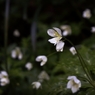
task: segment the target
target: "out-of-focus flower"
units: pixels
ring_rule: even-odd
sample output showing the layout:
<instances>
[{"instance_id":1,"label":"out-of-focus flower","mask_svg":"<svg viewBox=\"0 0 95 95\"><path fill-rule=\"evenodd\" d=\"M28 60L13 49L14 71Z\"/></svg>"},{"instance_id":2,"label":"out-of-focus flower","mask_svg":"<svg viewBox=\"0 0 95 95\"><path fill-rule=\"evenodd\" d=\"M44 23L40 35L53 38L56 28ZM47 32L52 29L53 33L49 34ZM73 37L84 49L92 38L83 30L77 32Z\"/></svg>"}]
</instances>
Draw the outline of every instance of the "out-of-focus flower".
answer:
<instances>
[{"instance_id":1,"label":"out-of-focus flower","mask_svg":"<svg viewBox=\"0 0 95 95\"><path fill-rule=\"evenodd\" d=\"M67 78L69 81L67 84L67 88L70 89L71 89L72 93L74 93L78 91L81 86L81 84L80 80L77 79L76 76L70 76Z\"/></svg>"},{"instance_id":2,"label":"out-of-focus flower","mask_svg":"<svg viewBox=\"0 0 95 95\"><path fill-rule=\"evenodd\" d=\"M91 13L90 9L87 9L83 11L83 17L89 19L91 17Z\"/></svg>"},{"instance_id":3,"label":"out-of-focus flower","mask_svg":"<svg viewBox=\"0 0 95 95\"><path fill-rule=\"evenodd\" d=\"M38 76L38 77L41 82L45 79L45 80L49 80L50 78L48 74L47 75L46 71L42 71Z\"/></svg>"},{"instance_id":4,"label":"out-of-focus flower","mask_svg":"<svg viewBox=\"0 0 95 95\"><path fill-rule=\"evenodd\" d=\"M77 54L77 53L74 47L72 47L69 49L70 51L73 55Z\"/></svg>"},{"instance_id":5,"label":"out-of-focus flower","mask_svg":"<svg viewBox=\"0 0 95 95\"><path fill-rule=\"evenodd\" d=\"M21 60L23 56L21 51L19 47L16 47L15 49L11 51L11 57L14 58L19 58L17 59Z\"/></svg>"},{"instance_id":6,"label":"out-of-focus flower","mask_svg":"<svg viewBox=\"0 0 95 95\"><path fill-rule=\"evenodd\" d=\"M95 26L91 27L91 32L94 33L95 33Z\"/></svg>"},{"instance_id":7,"label":"out-of-focus flower","mask_svg":"<svg viewBox=\"0 0 95 95\"><path fill-rule=\"evenodd\" d=\"M37 62L41 62L40 65L41 66L45 65L45 64L47 61L47 57L43 55L39 55L41 56L37 56L36 59Z\"/></svg>"},{"instance_id":8,"label":"out-of-focus flower","mask_svg":"<svg viewBox=\"0 0 95 95\"><path fill-rule=\"evenodd\" d=\"M71 34L71 27L68 25L63 25L59 27L63 30L63 36L66 36Z\"/></svg>"},{"instance_id":9,"label":"out-of-focus flower","mask_svg":"<svg viewBox=\"0 0 95 95\"><path fill-rule=\"evenodd\" d=\"M32 83L33 87L34 88L39 89L41 87L41 83L39 82L34 82Z\"/></svg>"},{"instance_id":10,"label":"out-of-focus flower","mask_svg":"<svg viewBox=\"0 0 95 95\"><path fill-rule=\"evenodd\" d=\"M56 49L59 53L60 50L62 53L63 49L65 43L59 40L63 39L62 38L61 30L58 28L53 27L55 28L51 29L48 29L47 32L49 36L53 37L53 38L48 40L49 42L55 45L56 45Z\"/></svg>"},{"instance_id":11,"label":"out-of-focus flower","mask_svg":"<svg viewBox=\"0 0 95 95\"><path fill-rule=\"evenodd\" d=\"M32 63L28 62L29 63L26 63L25 67L29 70L31 70L33 67Z\"/></svg>"},{"instance_id":12,"label":"out-of-focus flower","mask_svg":"<svg viewBox=\"0 0 95 95\"><path fill-rule=\"evenodd\" d=\"M6 86L4 85L9 84L10 81L9 80L8 75L6 71L0 71L0 86Z\"/></svg>"},{"instance_id":13,"label":"out-of-focus flower","mask_svg":"<svg viewBox=\"0 0 95 95\"><path fill-rule=\"evenodd\" d=\"M13 33L14 36L19 37L20 36L20 32L16 29Z\"/></svg>"}]
</instances>

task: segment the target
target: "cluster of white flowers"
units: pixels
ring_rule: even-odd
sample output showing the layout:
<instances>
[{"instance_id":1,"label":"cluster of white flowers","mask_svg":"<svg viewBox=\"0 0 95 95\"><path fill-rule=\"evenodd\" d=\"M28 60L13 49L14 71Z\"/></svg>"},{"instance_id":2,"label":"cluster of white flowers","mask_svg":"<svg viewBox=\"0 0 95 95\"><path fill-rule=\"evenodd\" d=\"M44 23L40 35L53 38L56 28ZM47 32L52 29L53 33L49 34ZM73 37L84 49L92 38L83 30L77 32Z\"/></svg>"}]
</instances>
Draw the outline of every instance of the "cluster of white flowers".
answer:
<instances>
[{"instance_id":1,"label":"cluster of white flowers","mask_svg":"<svg viewBox=\"0 0 95 95\"><path fill-rule=\"evenodd\" d=\"M47 32L49 36L54 37L50 39L48 41L53 44L56 45L56 51L58 52L62 52L65 44L62 40L62 35L65 36L70 35L71 33L71 27L68 25L64 25L62 26L61 27L62 31L63 29L63 34L59 28L53 27L53 29L48 29ZM70 81L67 83L67 87L69 90L70 88L73 93L74 93L78 91L81 86L81 84L80 80L77 79L76 76L69 76L67 79ZM50 78L48 74L47 75L46 71L40 71L42 72L38 75L38 79L40 80L33 82L32 81L33 88L38 89L41 87L41 82L43 82L43 80L49 80ZM9 83L8 74L4 71L3 70L0 74L0 78L1 86L3 86ZM22 59L23 56L21 51L19 47L17 47L13 50L12 50L11 54L12 58L15 58ZM40 65L41 66L45 65L47 61L47 57L44 55L40 55L38 56L37 56L35 60L38 62L41 62ZM25 67L28 69L26 70L30 70L34 67L33 66L31 62L27 62L25 65ZM70 51L73 55L77 54L77 53L74 47L72 47L69 49ZM87 14L91 12L87 12L90 10L86 10L88 11L82 15L85 17L90 18L91 15L87 16L89 15ZM15 36L19 36L20 35L18 31L16 30L15 29L14 34ZM94 29L91 30L94 31Z\"/></svg>"},{"instance_id":2,"label":"cluster of white flowers","mask_svg":"<svg viewBox=\"0 0 95 95\"><path fill-rule=\"evenodd\" d=\"M32 82L33 88L38 89L41 87L41 82L42 84L43 80L49 80L50 78L48 74L47 75L46 71L41 71L41 72L38 76L39 80L35 82Z\"/></svg>"},{"instance_id":3,"label":"cluster of white flowers","mask_svg":"<svg viewBox=\"0 0 95 95\"><path fill-rule=\"evenodd\" d=\"M88 19L91 18L92 15L90 9L87 9L83 11L83 17ZM92 26L91 28L91 32L94 33L95 33L95 26Z\"/></svg>"},{"instance_id":4,"label":"cluster of white flowers","mask_svg":"<svg viewBox=\"0 0 95 95\"><path fill-rule=\"evenodd\" d=\"M10 81L9 80L8 75L6 71L0 71L0 86L4 86L8 84L9 84Z\"/></svg>"},{"instance_id":5,"label":"cluster of white flowers","mask_svg":"<svg viewBox=\"0 0 95 95\"><path fill-rule=\"evenodd\" d=\"M23 55L19 47L16 47L15 49L11 51L11 57L14 58L18 58L20 61L22 59Z\"/></svg>"},{"instance_id":6,"label":"cluster of white flowers","mask_svg":"<svg viewBox=\"0 0 95 95\"><path fill-rule=\"evenodd\" d=\"M83 17L88 19L91 18L92 15L90 9L87 9L83 11ZM92 26L91 28L91 32L94 33L95 33L95 26Z\"/></svg>"},{"instance_id":7,"label":"cluster of white flowers","mask_svg":"<svg viewBox=\"0 0 95 95\"><path fill-rule=\"evenodd\" d=\"M42 71L38 76L39 80L35 82L32 82L33 88L38 89L41 87L41 81L42 83L44 79L47 80L49 80L49 75L44 71ZM47 57L44 55L40 55L36 57L36 61L39 62L41 62L40 65L41 66L45 65L47 61Z\"/></svg>"},{"instance_id":8,"label":"cluster of white flowers","mask_svg":"<svg viewBox=\"0 0 95 95\"><path fill-rule=\"evenodd\" d=\"M69 81L67 84L67 89L71 89L72 93L74 93L78 91L81 86L81 84L80 80L77 79L76 76L70 76L67 78Z\"/></svg>"},{"instance_id":9,"label":"cluster of white flowers","mask_svg":"<svg viewBox=\"0 0 95 95\"><path fill-rule=\"evenodd\" d=\"M62 38L62 34L60 29L58 28L52 28L54 29L50 29L46 32L52 37L55 37L53 38L48 40L49 42L55 45L56 45L56 49L57 51L61 51L62 53L63 49L65 43L59 40L63 39ZM70 81L67 83L67 87L69 90L70 88L73 93L74 93L78 91L81 86L81 84L80 80L77 79L76 76L69 76L67 79ZM61 26L61 29L65 31L63 31L63 36L67 36L67 35L71 34L71 30L70 26L66 25L65 26ZM75 48L76 47L72 47L69 49L70 51L73 55L77 54L77 52ZM45 73L41 74L45 76L43 76L44 77L47 76L43 74ZM39 77L43 78L42 77L42 76Z\"/></svg>"},{"instance_id":10,"label":"cluster of white flowers","mask_svg":"<svg viewBox=\"0 0 95 95\"><path fill-rule=\"evenodd\" d=\"M59 52L59 51L62 52L63 50L63 48L65 44L62 40L61 42L62 36L62 34L60 29L58 28L53 27L53 29L48 29L48 32L47 30L48 35L49 35L54 38L48 40L49 42L55 45L56 45L56 51Z\"/></svg>"}]
</instances>

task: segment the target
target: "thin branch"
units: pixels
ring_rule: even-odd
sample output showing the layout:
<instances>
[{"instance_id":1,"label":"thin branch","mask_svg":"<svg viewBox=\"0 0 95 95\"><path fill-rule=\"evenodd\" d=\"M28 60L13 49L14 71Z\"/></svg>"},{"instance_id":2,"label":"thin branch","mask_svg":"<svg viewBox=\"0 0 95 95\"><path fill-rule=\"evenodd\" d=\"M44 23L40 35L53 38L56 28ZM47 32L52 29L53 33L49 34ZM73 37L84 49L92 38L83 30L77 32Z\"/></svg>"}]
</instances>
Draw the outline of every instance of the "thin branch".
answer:
<instances>
[{"instance_id":1,"label":"thin branch","mask_svg":"<svg viewBox=\"0 0 95 95\"><path fill-rule=\"evenodd\" d=\"M8 73L8 69L7 58L7 46L8 34L8 24L9 12L9 4L10 0L6 0L5 11L5 21L4 34L4 41L5 53L5 64L6 70Z\"/></svg>"}]
</instances>

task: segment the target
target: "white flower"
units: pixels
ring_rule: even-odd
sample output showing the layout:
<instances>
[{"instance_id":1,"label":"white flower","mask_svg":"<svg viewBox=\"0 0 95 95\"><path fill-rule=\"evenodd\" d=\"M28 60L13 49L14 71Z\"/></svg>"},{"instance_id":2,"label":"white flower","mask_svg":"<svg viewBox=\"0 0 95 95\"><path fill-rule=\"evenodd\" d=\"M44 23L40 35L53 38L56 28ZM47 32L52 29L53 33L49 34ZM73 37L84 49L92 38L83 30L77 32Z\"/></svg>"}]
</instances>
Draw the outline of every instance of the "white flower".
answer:
<instances>
[{"instance_id":1,"label":"white flower","mask_svg":"<svg viewBox=\"0 0 95 95\"><path fill-rule=\"evenodd\" d=\"M57 43L56 47L56 51L59 52L59 51L62 52L63 50L63 46L64 48L65 43L61 41L58 42L60 43Z\"/></svg>"},{"instance_id":2,"label":"white flower","mask_svg":"<svg viewBox=\"0 0 95 95\"><path fill-rule=\"evenodd\" d=\"M25 67L29 70L31 70L33 67L32 63L28 62L29 63L26 63Z\"/></svg>"},{"instance_id":3,"label":"white flower","mask_svg":"<svg viewBox=\"0 0 95 95\"><path fill-rule=\"evenodd\" d=\"M19 58L17 59L21 60L23 56L19 47L16 47L15 49L11 51L11 57L14 58Z\"/></svg>"},{"instance_id":4,"label":"white flower","mask_svg":"<svg viewBox=\"0 0 95 95\"><path fill-rule=\"evenodd\" d=\"M33 82L32 84L34 89L35 87L36 89L40 88L41 84L40 82Z\"/></svg>"},{"instance_id":5,"label":"white flower","mask_svg":"<svg viewBox=\"0 0 95 95\"><path fill-rule=\"evenodd\" d=\"M55 45L56 45L56 50L57 52L61 51L62 53L63 49L65 43L59 40L63 39L62 38L61 30L58 28L53 27L55 28L51 29L50 29L47 31L48 35L49 35L54 38L48 40L49 42Z\"/></svg>"},{"instance_id":6,"label":"white flower","mask_svg":"<svg viewBox=\"0 0 95 95\"><path fill-rule=\"evenodd\" d=\"M48 29L47 34L48 32L48 36L49 35L52 37L54 38L48 40L49 42L55 45L59 42L62 38L61 30L58 28L53 27L55 28L51 29Z\"/></svg>"},{"instance_id":7,"label":"white flower","mask_svg":"<svg viewBox=\"0 0 95 95\"><path fill-rule=\"evenodd\" d=\"M16 29L13 33L14 36L19 37L20 36L20 32Z\"/></svg>"},{"instance_id":8,"label":"white flower","mask_svg":"<svg viewBox=\"0 0 95 95\"><path fill-rule=\"evenodd\" d=\"M50 78L48 74L44 71L42 71L38 76L38 77L41 82L45 79L45 80L49 80Z\"/></svg>"},{"instance_id":9,"label":"white flower","mask_svg":"<svg viewBox=\"0 0 95 95\"><path fill-rule=\"evenodd\" d=\"M74 47L72 47L69 49L70 51L73 55L77 54L77 53Z\"/></svg>"},{"instance_id":10,"label":"white flower","mask_svg":"<svg viewBox=\"0 0 95 95\"><path fill-rule=\"evenodd\" d=\"M9 84L10 81L9 80L8 75L6 71L1 71L0 74L0 85L2 86L6 86L4 85Z\"/></svg>"},{"instance_id":11,"label":"white flower","mask_svg":"<svg viewBox=\"0 0 95 95\"><path fill-rule=\"evenodd\" d=\"M83 11L83 17L89 19L91 16L91 11L89 9L85 9L87 10Z\"/></svg>"},{"instance_id":12,"label":"white flower","mask_svg":"<svg viewBox=\"0 0 95 95\"><path fill-rule=\"evenodd\" d=\"M91 32L94 33L95 33L95 26L91 27Z\"/></svg>"},{"instance_id":13,"label":"white flower","mask_svg":"<svg viewBox=\"0 0 95 95\"><path fill-rule=\"evenodd\" d=\"M70 76L67 78L69 81L67 84L67 88L70 89L71 89L72 93L74 93L78 91L81 86L81 84L80 80L77 79L76 76Z\"/></svg>"},{"instance_id":14,"label":"white flower","mask_svg":"<svg viewBox=\"0 0 95 95\"><path fill-rule=\"evenodd\" d=\"M4 86L9 83L9 79L7 78L3 78L0 80L1 82L1 86Z\"/></svg>"},{"instance_id":15,"label":"white flower","mask_svg":"<svg viewBox=\"0 0 95 95\"><path fill-rule=\"evenodd\" d=\"M66 36L71 34L71 27L68 25L63 25L60 27L63 31L63 36Z\"/></svg>"},{"instance_id":16,"label":"white flower","mask_svg":"<svg viewBox=\"0 0 95 95\"><path fill-rule=\"evenodd\" d=\"M47 61L47 57L43 55L39 55L41 56L37 56L36 59L37 62L41 62L40 65L43 66Z\"/></svg>"}]
</instances>

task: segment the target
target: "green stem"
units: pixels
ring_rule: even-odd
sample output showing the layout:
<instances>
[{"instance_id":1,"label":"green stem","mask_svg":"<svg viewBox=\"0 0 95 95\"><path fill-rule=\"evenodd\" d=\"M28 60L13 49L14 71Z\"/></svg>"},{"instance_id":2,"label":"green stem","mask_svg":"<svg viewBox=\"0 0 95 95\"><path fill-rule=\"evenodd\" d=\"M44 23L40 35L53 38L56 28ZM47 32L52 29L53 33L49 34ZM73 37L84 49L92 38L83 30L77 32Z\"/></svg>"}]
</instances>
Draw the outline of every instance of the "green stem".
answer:
<instances>
[{"instance_id":1,"label":"green stem","mask_svg":"<svg viewBox=\"0 0 95 95\"><path fill-rule=\"evenodd\" d=\"M46 56L48 57L58 52L54 52L48 55Z\"/></svg>"},{"instance_id":2,"label":"green stem","mask_svg":"<svg viewBox=\"0 0 95 95\"><path fill-rule=\"evenodd\" d=\"M77 55L79 59L83 69L87 76L89 80L89 83L95 87L92 82L93 82L93 81L90 75L90 72L84 60L76 48L71 41L64 37L64 39L68 41L72 46L74 46L75 49L77 53Z\"/></svg>"},{"instance_id":3,"label":"green stem","mask_svg":"<svg viewBox=\"0 0 95 95\"><path fill-rule=\"evenodd\" d=\"M95 88L94 84L87 79L88 78L80 77L79 75L79 77L84 79L89 82L92 86L93 88L94 86L94 90Z\"/></svg>"},{"instance_id":4,"label":"green stem","mask_svg":"<svg viewBox=\"0 0 95 95\"><path fill-rule=\"evenodd\" d=\"M4 41L5 53L5 67L7 72L8 72L8 68L7 59L7 41L8 37L7 39L8 35L8 22L9 10L9 0L6 0L5 13L5 25L4 30L5 28L4 32L5 30L4 37Z\"/></svg>"}]
</instances>

